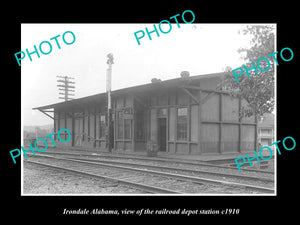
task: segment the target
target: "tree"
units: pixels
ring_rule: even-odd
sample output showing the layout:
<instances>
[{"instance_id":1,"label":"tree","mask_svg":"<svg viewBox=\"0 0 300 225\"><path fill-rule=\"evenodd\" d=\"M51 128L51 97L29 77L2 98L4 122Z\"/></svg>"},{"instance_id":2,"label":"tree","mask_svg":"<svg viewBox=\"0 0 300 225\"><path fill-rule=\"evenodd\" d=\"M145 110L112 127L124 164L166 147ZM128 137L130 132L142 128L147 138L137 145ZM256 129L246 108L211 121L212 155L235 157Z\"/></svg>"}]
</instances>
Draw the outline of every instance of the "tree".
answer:
<instances>
[{"instance_id":1,"label":"tree","mask_svg":"<svg viewBox=\"0 0 300 225\"><path fill-rule=\"evenodd\" d=\"M240 32L244 35L250 34L252 37L250 44L252 45L249 49L245 48L241 48L237 51L240 53L246 53L241 58L245 60L245 66L249 68L253 67L252 62L256 65L257 60L262 57L268 58L270 63L270 67L268 70L264 71L257 69L258 73L257 75L254 70L249 71L250 77L244 75L239 77L238 76L239 82L236 81L231 71L227 71L222 87L223 90L228 90L231 96L240 97L244 98L249 104L251 110L246 110L242 109L244 116L249 117L256 114L260 119L264 113L271 113L274 108L274 68L276 65L272 56L268 57L268 55L274 53L274 36L274 27L269 25L264 26L260 25L256 25L254 26L248 26ZM259 64L260 68L265 69L269 66L266 60L261 60Z\"/></svg>"}]
</instances>

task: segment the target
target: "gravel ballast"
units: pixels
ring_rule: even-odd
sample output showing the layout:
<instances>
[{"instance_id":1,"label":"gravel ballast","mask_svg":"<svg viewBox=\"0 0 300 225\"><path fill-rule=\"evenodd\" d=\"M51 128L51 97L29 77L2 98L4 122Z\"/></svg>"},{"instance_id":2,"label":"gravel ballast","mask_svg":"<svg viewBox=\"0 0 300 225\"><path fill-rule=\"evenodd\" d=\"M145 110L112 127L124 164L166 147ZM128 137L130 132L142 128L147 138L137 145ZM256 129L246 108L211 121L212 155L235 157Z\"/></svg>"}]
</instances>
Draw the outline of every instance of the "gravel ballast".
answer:
<instances>
[{"instance_id":1,"label":"gravel ballast","mask_svg":"<svg viewBox=\"0 0 300 225\"><path fill-rule=\"evenodd\" d=\"M24 162L23 171L23 194L77 194L142 194L142 191L131 188L124 185L120 185L116 182L114 182L102 179L95 179L71 174L53 169L46 168L36 165L34 165Z\"/></svg>"}]
</instances>

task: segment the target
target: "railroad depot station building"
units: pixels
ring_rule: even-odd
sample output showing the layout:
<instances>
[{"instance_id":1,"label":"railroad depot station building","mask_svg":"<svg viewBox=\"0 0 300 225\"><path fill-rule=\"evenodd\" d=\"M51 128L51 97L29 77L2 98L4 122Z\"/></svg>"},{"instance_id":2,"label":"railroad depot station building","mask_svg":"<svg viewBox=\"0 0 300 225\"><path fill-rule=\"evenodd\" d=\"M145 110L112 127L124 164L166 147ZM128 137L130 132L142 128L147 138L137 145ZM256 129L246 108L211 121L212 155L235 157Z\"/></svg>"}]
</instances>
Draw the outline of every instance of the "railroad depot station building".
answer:
<instances>
[{"instance_id":1,"label":"railroad depot station building","mask_svg":"<svg viewBox=\"0 0 300 225\"><path fill-rule=\"evenodd\" d=\"M240 117L243 108L247 107L247 102L243 99L230 97L227 91L221 90L220 86L225 73L181 77L163 81L158 80L147 84L111 91L112 107L112 127L113 133L112 137L113 149L117 151L147 151L147 142L152 141L157 144L158 151L180 154L190 154L197 155L210 153L215 154L236 153L253 152L257 145L257 121L255 117ZM54 119L54 133L66 127L71 133L71 140L65 143L56 141L56 144L62 144L89 149L90 148L101 151L107 151L106 137L107 133L107 93L99 94L35 108ZM53 113L54 117L47 113ZM57 134L54 139L58 140Z\"/></svg>"}]
</instances>

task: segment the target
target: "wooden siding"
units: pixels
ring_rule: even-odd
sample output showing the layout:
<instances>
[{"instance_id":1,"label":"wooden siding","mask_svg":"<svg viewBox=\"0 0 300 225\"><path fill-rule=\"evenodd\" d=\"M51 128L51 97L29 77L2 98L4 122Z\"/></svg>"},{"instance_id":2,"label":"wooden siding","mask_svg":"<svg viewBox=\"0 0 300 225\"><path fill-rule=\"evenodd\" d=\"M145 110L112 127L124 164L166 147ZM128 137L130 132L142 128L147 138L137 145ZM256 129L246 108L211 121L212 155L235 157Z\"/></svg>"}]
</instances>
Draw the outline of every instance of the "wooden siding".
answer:
<instances>
[{"instance_id":1,"label":"wooden siding","mask_svg":"<svg viewBox=\"0 0 300 225\"><path fill-rule=\"evenodd\" d=\"M247 108L247 101L231 97L226 93L219 90L207 90L216 86L214 82L208 80L204 80L199 83L193 83L193 85L175 89L166 89L158 92L140 95L131 94L120 96L115 96L112 101L114 126L114 149L121 151L127 150L134 151L146 151L146 142L152 140L158 142L158 118L162 118L159 114L161 109L165 109L167 113L162 117L166 119L167 138L166 143L166 151L171 153L184 154L221 154L254 151L256 144L256 136L255 131L257 126L254 116L247 118L240 118L241 110ZM70 130L74 140L70 141L74 146L90 147L106 150L106 142L105 138L100 138L100 115L106 112L105 101L100 104L88 103L80 108L75 109L59 110L54 113L55 130L57 131L62 128L66 128ZM123 114L125 118L130 120L130 138L125 140L123 131L123 138L117 138L117 128L116 113L121 110L129 110L130 113ZM178 139L177 124L178 115L177 114L178 108L187 107L187 138L183 137L183 141ZM137 139L136 128L137 130L136 119L137 109L143 110L144 132L144 136L143 140ZM78 118L74 115L80 115Z\"/></svg>"},{"instance_id":2,"label":"wooden siding","mask_svg":"<svg viewBox=\"0 0 300 225\"><path fill-rule=\"evenodd\" d=\"M220 96L217 94L212 94L202 105L202 107L201 120L206 121L218 121L219 119L219 113L220 111L219 106ZM204 96L208 95L209 93L206 92Z\"/></svg>"},{"instance_id":3,"label":"wooden siding","mask_svg":"<svg viewBox=\"0 0 300 225\"><path fill-rule=\"evenodd\" d=\"M201 146L203 154L204 153L218 153L219 151L219 138L220 140L219 133L219 125L217 124L203 124L202 127L202 138L201 136L202 141Z\"/></svg>"},{"instance_id":4,"label":"wooden siding","mask_svg":"<svg viewBox=\"0 0 300 225\"><path fill-rule=\"evenodd\" d=\"M225 95L223 95L222 98L222 117L223 121L233 121L238 122L239 120L239 103L237 98L235 98Z\"/></svg>"},{"instance_id":5,"label":"wooden siding","mask_svg":"<svg viewBox=\"0 0 300 225\"><path fill-rule=\"evenodd\" d=\"M198 142L198 106L196 105L192 105L191 108L191 117L190 121L191 125L191 141L194 142Z\"/></svg>"},{"instance_id":6,"label":"wooden siding","mask_svg":"<svg viewBox=\"0 0 300 225\"><path fill-rule=\"evenodd\" d=\"M176 122L176 108L172 107L170 107L169 112L169 141L175 141L175 134L176 128L175 130Z\"/></svg>"},{"instance_id":7,"label":"wooden siding","mask_svg":"<svg viewBox=\"0 0 300 225\"><path fill-rule=\"evenodd\" d=\"M135 128L134 117L135 114L134 109L134 96L132 95L123 95L125 96L120 96L112 100L113 112L115 114L114 119L114 148L119 151L123 151L125 150L130 151L134 151L135 149L135 133L134 126ZM122 118L123 124L122 129L123 129L122 133L122 137L118 137L118 128L119 130L118 124L119 122L117 118L118 114L119 111L123 112L123 116ZM130 139L125 139L124 128L125 130L124 121L125 119L130 120L130 126L129 130L130 134ZM125 113L125 112L129 111L130 113L129 114Z\"/></svg>"},{"instance_id":8,"label":"wooden siding","mask_svg":"<svg viewBox=\"0 0 300 225\"><path fill-rule=\"evenodd\" d=\"M247 117L243 116L242 118L242 122L247 123L255 123L255 116ZM251 110L251 109L248 105L247 101L244 99L242 99L241 102L241 107L245 108L243 109Z\"/></svg>"},{"instance_id":9,"label":"wooden siding","mask_svg":"<svg viewBox=\"0 0 300 225\"><path fill-rule=\"evenodd\" d=\"M239 125L233 124L223 124L221 128L222 128L222 133L221 131L222 136L221 141L222 139L222 152L238 152L239 150Z\"/></svg>"},{"instance_id":10,"label":"wooden siding","mask_svg":"<svg viewBox=\"0 0 300 225\"><path fill-rule=\"evenodd\" d=\"M241 152L254 151L256 149L255 142L255 126L251 125L242 125L241 132Z\"/></svg>"}]
</instances>

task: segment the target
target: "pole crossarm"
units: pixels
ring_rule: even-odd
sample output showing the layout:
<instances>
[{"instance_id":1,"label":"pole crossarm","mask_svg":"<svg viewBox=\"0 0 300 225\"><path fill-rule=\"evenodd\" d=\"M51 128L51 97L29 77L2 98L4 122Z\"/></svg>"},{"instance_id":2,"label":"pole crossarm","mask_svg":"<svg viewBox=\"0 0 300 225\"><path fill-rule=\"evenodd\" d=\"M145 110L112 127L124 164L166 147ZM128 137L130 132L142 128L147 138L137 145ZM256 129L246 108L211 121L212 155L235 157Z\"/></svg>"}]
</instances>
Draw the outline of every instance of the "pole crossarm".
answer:
<instances>
[{"instance_id":1,"label":"pole crossarm","mask_svg":"<svg viewBox=\"0 0 300 225\"><path fill-rule=\"evenodd\" d=\"M59 79L56 81L60 83L57 86L59 91L63 91L58 93L64 97L59 97L59 99L65 99L63 100L67 101L74 99L69 97L70 96L74 96L74 94L69 93L71 92L75 92L75 86L69 84L75 84L75 82L68 80L70 79L74 79L73 77L63 76L56 76L64 79Z\"/></svg>"}]
</instances>

